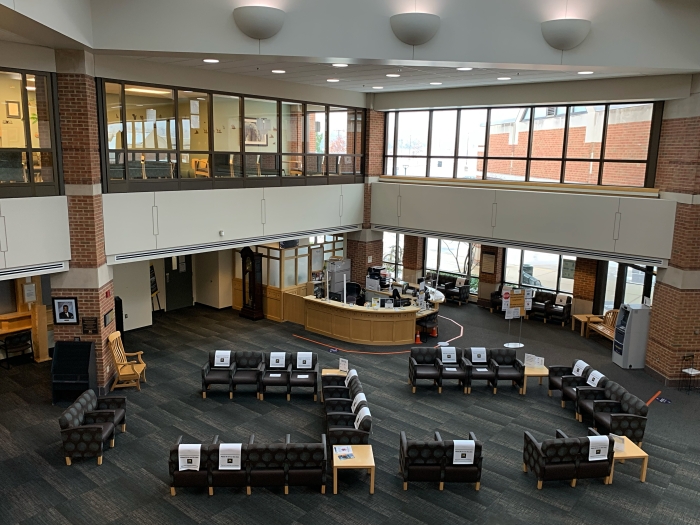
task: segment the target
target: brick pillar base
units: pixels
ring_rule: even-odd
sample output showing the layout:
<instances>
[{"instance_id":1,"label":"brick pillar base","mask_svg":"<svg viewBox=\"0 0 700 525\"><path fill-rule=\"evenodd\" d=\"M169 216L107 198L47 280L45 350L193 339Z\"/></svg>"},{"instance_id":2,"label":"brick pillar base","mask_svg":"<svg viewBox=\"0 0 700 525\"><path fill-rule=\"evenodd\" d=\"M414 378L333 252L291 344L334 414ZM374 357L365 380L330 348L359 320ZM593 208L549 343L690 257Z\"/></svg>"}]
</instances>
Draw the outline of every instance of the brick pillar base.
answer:
<instances>
[{"instance_id":1,"label":"brick pillar base","mask_svg":"<svg viewBox=\"0 0 700 525\"><path fill-rule=\"evenodd\" d=\"M365 287L365 278L367 274L367 268L371 266L381 266L383 255L383 233L371 230L360 230L362 231L349 233L346 241L347 251L347 256L351 261L351 280ZM371 256L371 262L368 260Z\"/></svg>"},{"instance_id":2,"label":"brick pillar base","mask_svg":"<svg viewBox=\"0 0 700 525\"><path fill-rule=\"evenodd\" d=\"M404 235L404 246L402 263L403 265L403 280L412 283L416 283L418 278L424 276L424 271L423 264L425 239L422 237Z\"/></svg>"},{"instance_id":3,"label":"brick pillar base","mask_svg":"<svg viewBox=\"0 0 700 525\"><path fill-rule=\"evenodd\" d=\"M574 275L572 314L590 314L593 310L593 303L595 291L598 261L596 260L577 257Z\"/></svg>"},{"instance_id":4,"label":"brick pillar base","mask_svg":"<svg viewBox=\"0 0 700 525\"><path fill-rule=\"evenodd\" d=\"M505 262L505 249L491 246L481 244L481 256L479 270L479 287L477 304L481 306L490 306L490 294L497 289L499 284L501 284L501 279ZM494 273L486 273L484 270L484 256L495 256Z\"/></svg>"}]
</instances>

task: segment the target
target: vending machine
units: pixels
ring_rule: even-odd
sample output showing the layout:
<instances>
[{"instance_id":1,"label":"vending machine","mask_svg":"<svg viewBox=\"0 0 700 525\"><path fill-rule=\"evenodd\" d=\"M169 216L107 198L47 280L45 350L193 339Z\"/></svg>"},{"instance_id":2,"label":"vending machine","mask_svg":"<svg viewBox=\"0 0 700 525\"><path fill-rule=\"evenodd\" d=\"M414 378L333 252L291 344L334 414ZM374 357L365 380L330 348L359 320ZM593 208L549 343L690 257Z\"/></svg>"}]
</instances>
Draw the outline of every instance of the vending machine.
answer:
<instances>
[{"instance_id":1,"label":"vending machine","mask_svg":"<svg viewBox=\"0 0 700 525\"><path fill-rule=\"evenodd\" d=\"M615 337L613 344L612 361L623 369L644 369L648 337L651 307L641 304L623 304L620 308L616 322Z\"/></svg>"}]
</instances>

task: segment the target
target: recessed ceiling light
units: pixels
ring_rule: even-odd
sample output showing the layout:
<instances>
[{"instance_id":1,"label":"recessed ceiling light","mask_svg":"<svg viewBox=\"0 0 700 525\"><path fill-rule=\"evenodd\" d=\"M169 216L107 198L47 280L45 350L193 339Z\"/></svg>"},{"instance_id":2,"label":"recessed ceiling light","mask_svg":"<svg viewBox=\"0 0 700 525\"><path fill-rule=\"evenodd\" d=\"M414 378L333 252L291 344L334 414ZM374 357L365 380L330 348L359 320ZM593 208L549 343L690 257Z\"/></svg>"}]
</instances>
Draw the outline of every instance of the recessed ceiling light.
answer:
<instances>
[{"instance_id":1,"label":"recessed ceiling light","mask_svg":"<svg viewBox=\"0 0 700 525\"><path fill-rule=\"evenodd\" d=\"M332 64L333 67L339 68L343 68L348 67L348 64L336 63L337 64Z\"/></svg>"},{"instance_id":2,"label":"recessed ceiling light","mask_svg":"<svg viewBox=\"0 0 700 525\"><path fill-rule=\"evenodd\" d=\"M379 90L384 89L383 86L373 86L372 89Z\"/></svg>"},{"instance_id":3,"label":"recessed ceiling light","mask_svg":"<svg viewBox=\"0 0 700 525\"><path fill-rule=\"evenodd\" d=\"M215 63L219 63L219 60L217 59L203 59L203 62L208 63L214 64Z\"/></svg>"},{"instance_id":4,"label":"recessed ceiling light","mask_svg":"<svg viewBox=\"0 0 700 525\"><path fill-rule=\"evenodd\" d=\"M32 86L26 86L26 90L31 91L36 91L36 87Z\"/></svg>"},{"instance_id":5,"label":"recessed ceiling light","mask_svg":"<svg viewBox=\"0 0 700 525\"><path fill-rule=\"evenodd\" d=\"M197 97L197 100L201 100L203 101L207 99L203 97L202 97Z\"/></svg>"},{"instance_id":6,"label":"recessed ceiling light","mask_svg":"<svg viewBox=\"0 0 700 525\"><path fill-rule=\"evenodd\" d=\"M170 95L172 92L169 90L163 90L144 88L129 87L124 90L128 92L139 93L149 94L162 95Z\"/></svg>"},{"instance_id":7,"label":"recessed ceiling light","mask_svg":"<svg viewBox=\"0 0 700 525\"><path fill-rule=\"evenodd\" d=\"M190 90L185 90L182 92L187 93L191 93L194 91Z\"/></svg>"},{"instance_id":8,"label":"recessed ceiling light","mask_svg":"<svg viewBox=\"0 0 700 525\"><path fill-rule=\"evenodd\" d=\"M470 71L474 68L468 67L458 67L460 68L455 68L459 71Z\"/></svg>"},{"instance_id":9,"label":"recessed ceiling light","mask_svg":"<svg viewBox=\"0 0 700 525\"><path fill-rule=\"evenodd\" d=\"M277 69L270 71L274 74L283 74L287 72L284 70Z\"/></svg>"},{"instance_id":10,"label":"recessed ceiling light","mask_svg":"<svg viewBox=\"0 0 700 525\"><path fill-rule=\"evenodd\" d=\"M331 78L326 80L328 81L326 82L334 83L339 82L339 79Z\"/></svg>"},{"instance_id":11,"label":"recessed ceiling light","mask_svg":"<svg viewBox=\"0 0 700 525\"><path fill-rule=\"evenodd\" d=\"M511 77L498 77L497 79L502 81L511 80Z\"/></svg>"},{"instance_id":12,"label":"recessed ceiling light","mask_svg":"<svg viewBox=\"0 0 700 525\"><path fill-rule=\"evenodd\" d=\"M595 73L592 71L581 71L577 73L580 75L591 75Z\"/></svg>"},{"instance_id":13,"label":"recessed ceiling light","mask_svg":"<svg viewBox=\"0 0 700 525\"><path fill-rule=\"evenodd\" d=\"M442 85L442 83L440 82L431 82L430 85Z\"/></svg>"},{"instance_id":14,"label":"recessed ceiling light","mask_svg":"<svg viewBox=\"0 0 700 525\"><path fill-rule=\"evenodd\" d=\"M386 77L393 78L401 77L400 76L400 74L392 73L388 74L386 74Z\"/></svg>"}]
</instances>

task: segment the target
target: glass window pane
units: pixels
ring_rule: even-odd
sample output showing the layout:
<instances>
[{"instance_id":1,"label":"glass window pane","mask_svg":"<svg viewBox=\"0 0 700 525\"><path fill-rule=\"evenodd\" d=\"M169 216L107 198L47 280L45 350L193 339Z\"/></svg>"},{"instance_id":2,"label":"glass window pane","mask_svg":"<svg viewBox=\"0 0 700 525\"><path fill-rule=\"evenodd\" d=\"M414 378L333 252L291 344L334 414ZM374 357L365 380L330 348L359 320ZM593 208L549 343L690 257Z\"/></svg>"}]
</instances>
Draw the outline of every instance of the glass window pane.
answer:
<instances>
[{"instance_id":1,"label":"glass window pane","mask_svg":"<svg viewBox=\"0 0 700 525\"><path fill-rule=\"evenodd\" d=\"M262 261L262 284L267 286L268 282L268 259L265 257L263 257L261 263Z\"/></svg>"},{"instance_id":2,"label":"glass window pane","mask_svg":"<svg viewBox=\"0 0 700 525\"><path fill-rule=\"evenodd\" d=\"M428 237L426 240L426 269L431 270L438 270L438 245L439 241L437 238Z\"/></svg>"},{"instance_id":3,"label":"glass window pane","mask_svg":"<svg viewBox=\"0 0 700 525\"><path fill-rule=\"evenodd\" d=\"M576 261L576 257L570 256L562 256L562 269L560 281L560 292L573 293L574 279L574 274Z\"/></svg>"},{"instance_id":4,"label":"glass window pane","mask_svg":"<svg viewBox=\"0 0 700 525\"><path fill-rule=\"evenodd\" d=\"M129 149L170 150L175 149L175 110L173 90L165 88L131 85L125 85L125 91L127 139Z\"/></svg>"},{"instance_id":5,"label":"glass window pane","mask_svg":"<svg viewBox=\"0 0 700 525\"><path fill-rule=\"evenodd\" d=\"M430 177L445 178L453 178L454 174L454 158L432 158L430 162Z\"/></svg>"},{"instance_id":6,"label":"glass window pane","mask_svg":"<svg viewBox=\"0 0 700 525\"><path fill-rule=\"evenodd\" d=\"M566 107L563 106L559 107L540 107L534 108L535 121L534 122L533 139L531 152L531 156L535 158L561 158L563 153L563 145L566 116Z\"/></svg>"},{"instance_id":7,"label":"glass window pane","mask_svg":"<svg viewBox=\"0 0 700 525\"><path fill-rule=\"evenodd\" d=\"M447 240L442 239L440 245L440 272L447 272L465 274L469 273L468 272L469 243L457 241Z\"/></svg>"},{"instance_id":8,"label":"glass window pane","mask_svg":"<svg viewBox=\"0 0 700 525\"><path fill-rule=\"evenodd\" d=\"M364 150L364 135L363 131L364 123L364 110L356 110L354 113L354 127L349 129L349 134L354 128L354 144L355 142L354 153L358 155L362 154ZM356 172L360 173L360 169L356 168ZM360 162L360 157L356 159Z\"/></svg>"},{"instance_id":9,"label":"glass window pane","mask_svg":"<svg viewBox=\"0 0 700 525\"><path fill-rule=\"evenodd\" d=\"M246 154L246 168L246 177L275 177L279 176L279 158L277 155L263 154Z\"/></svg>"},{"instance_id":10,"label":"glass window pane","mask_svg":"<svg viewBox=\"0 0 700 525\"><path fill-rule=\"evenodd\" d=\"M308 280L308 256L302 256L297 259L297 284L305 284Z\"/></svg>"},{"instance_id":11,"label":"glass window pane","mask_svg":"<svg viewBox=\"0 0 700 525\"><path fill-rule=\"evenodd\" d=\"M30 126L32 143L32 147L38 149L44 149L51 148L50 127L50 116L48 90L48 77L41 75L33 75L29 74L26 76L27 88L28 105L30 116Z\"/></svg>"},{"instance_id":12,"label":"glass window pane","mask_svg":"<svg viewBox=\"0 0 700 525\"><path fill-rule=\"evenodd\" d=\"M516 181L524 181L527 162L526 160L494 159L489 159L487 166L488 172L486 178L493 180Z\"/></svg>"},{"instance_id":13,"label":"glass window pane","mask_svg":"<svg viewBox=\"0 0 700 525\"><path fill-rule=\"evenodd\" d=\"M352 122L349 115L354 115L354 112L348 112L346 108L331 107L329 111L329 153L352 153L352 142L348 143L348 128L351 128Z\"/></svg>"},{"instance_id":14,"label":"glass window pane","mask_svg":"<svg viewBox=\"0 0 700 525\"><path fill-rule=\"evenodd\" d=\"M277 152L277 102L269 100L257 99L245 97L244 102L245 128L245 144L246 152L250 153Z\"/></svg>"},{"instance_id":15,"label":"glass window pane","mask_svg":"<svg viewBox=\"0 0 700 525\"><path fill-rule=\"evenodd\" d=\"M607 127L605 153L605 159L642 160L646 160L649 145L653 104L619 104L610 106Z\"/></svg>"},{"instance_id":16,"label":"glass window pane","mask_svg":"<svg viewBox=\"0 0 700 525\"><path fill-rule=\"evenodd\" d=\"M427 155L427 145L428 131L429 111L410 111L398 113L398 119L397 154L402 155Z\"/></svg>"},{"instance_id":17,"label":"glass window pane","mask_svg":"<svg viewBox=\"0 0 700 525\"><path fill-rule=\"evenodd\" d=\"M651 288L649 300L650 300L650 304L653 304L653 299L656 283L656 275L655 273L652 277Z\"/></svg>"},{"instance_id":18,"label":"glass window pane","mask_svg":"<svg viewBox=\"0 0 700 525\"><path fill-rule=\"evenodd\" d=\"M519 158L527 156L529 131L530 122L529 117L529 108L504 108L500 109L492 109L491 114L488 157L512 157Z\"/></svg>"},{"instance_id":19,"label":"glass window pane","mask_svg":"<svg viewBox=\"0 0 700 525\"><path fill-rule=\"evenodd\" d=\"M32 152L33 164L33 175L35 183L49 183L53 182L53 175L54 171L53 166L53 154L49 151L35 152Z\"/></svg>"},{"instance_id":20,"label":"glass window pane","mask_svg":"<svg viewBox=\"0 0 700 525\"><path fill-rule=\"evenodd\" d=\"M311 156L306 156L306 172L307 176L323 176L325 173L325 161L326 157L321 155L318 156L315 155Z\"/></svg>"},{"instance_id":21,"label":"glass window pane","mask_svg":"<svg viewBox=\"0 0 700 525\"><path fill-rule=\"evenodd\" d=\"M4 96L0 100L0 104L3 104L2 113L2 117L0 120L0 148L22 148L26 147L25 137L24 118L25 117L22 105L22 91L23 91L21 74L10 72L0 72L0 92ZM2 177L3 181L14 180L17 176L17 171L7 177ZM17 170L16 162L12 161L14 167L10 169Z\"/></svg>"},{"instance_id":22,"label":"glass window pane","mask_svg":"<svg viewBox=\"0 0 700 525\"><path fill-rule=\"evenodd\" d=\"M207 94L190 91L178 91L178 106L180 145L180 150L203 151L209 151L208 132L208 110L209 98Z\"/></svg>"},{"instance_id":23,"label":"glass window pane","mask_svg":"<svg viewBox=\"0 0 700 525\"><path fill-rule=\"evenodd\" d=\"M240 97L220 95L213 95L214 144L215 151L220 151L239 152L241 147L240 142L240 131L241 127L240 116Z\"/></svg>"},{"instance_id":24,"label":"glass window pane","mask_svg":"<svg viewBox=\"0 0 700 525\"><path fill-rule=\"evenodd\" d=\"M461 110L460 119L460 133L458 151L459 156L483 157L485 146L487 111L486 109L476 109L474 110Z\"/></svg>"},{"instance_id":25,"label":"glass window pane","mask_svg":"<svg viewBox=\"0 0 700 525\"><path fill-rule=\"evenodd\" d=\"M627 186L644 187L646 168L646 163L632 163L610 162L605 162L603 168L602 185Z\"/></svg>"},{"instance_id":26,"label":"glass window pane","mask_svg":"<svg viewBox=\"0 0 700 525\"><path fill-rule=\"evenodd\" d=\"M400 157L396 159L395 174L401 176L409 176L426 177L426 170L427 158L418 158Z\"/></svg>"},{"instance_id":27,"label":"glass window pane","mask_svg":"<svg viewBox=\"0 0 700 525\"><path fill-rule=\"evenodd\" d=\"M299 176L303 175L303 155L282 155L282 176Z\"/></svg>"},{"instance_id":28,"label":"glass window pane","mask_svg":"<svg viewBox=\"0 0 700 525\"><path fill-rule=\"evenodd\" d=\"M0 150L0 183L8 183L29 182L26 152L12 151L4 151Z\"/></svg>"},{"instance_id":29,"label":"glass window pane","mask_svg":"<svg viewBox=\"0 0 700 525\"><path fill-rule=\"evenodd\" d=\"M223 177L230 178L243 176L242 163L242 155L229 153L213 154L214 166L214 177L218 178Z\"/></svg>"},{"instance_id":30,"label":"glass window pane","mask_svg":"<svg viewBox=\"0 0 700 525\"><path fill-rule=\"evenodd\" d=\"M457 171L456 176L460 179L483 179L483 159L472 158L474 159L458 159L457 164Z\"/></svg>"},{"instance_id":31,"label":"glass window pane","mask_svg":"<svg viewBox=\"0 0 700 525\"><path fill-rule=\"evenodd\" d=\"M529 180L533 182L550 182L559 183L561 174L561 161L538 161L532 160L530 166L530 173Z\"/></svg>"},{"instance_id":32,"label":"glass window pane","mask_svg":"<svg viewBox=\"0 0 700 525\"><path fill-rule=\"evenodd\" d=\"M636 269L631 267L627 267L625 290L623 300L623 304L642 304L644 280L645 276L645 272Z\"/></svg>"},{"instance_id":33,"label":"glass window pane","mask_svg":"<svg viewBox=\"0 0 700 525\"><path fill-rule=\"evenodd\" d=\"M604 114L605 105L597 106L575 106L570 108L569 125L566 154L567 158L588 159L596 159L600 158L602 136L603 132Z\"/></svg>"},{"instance_id":34,"label":"glass window pane","mask_svg":"<svg viewBox=\"0 0 700 525\"><path fill-rule=\"evenodd\" d=\"M434 111L432 125L431 150L430 155L437 156L455 156L455 150L456 129L457 117L457 110L450 110L448 111Z\"/></svg>"},{"instance_id":35,"label":"glass window pane","mask_svg":"<svg viewBox=\"0 0 700 525\"><path fill-rule=\"evenodd\" d=\"M312 153L326 153L325 139L326 119L325 106L307 104L307 152Z\"/></svg>"},{"instance_id":36,"label":"glass window pane","mask_svg":"<svg viewBox=\"0 0 700 525\"><path fill-rule=\"evenodd\" d=\"M521 284L529 286L546 288L552 290L557 290L557 281L559 269L559 255L541 252L526 251L524 253L521 280Z\"/></svg>"},{"instance_id":37,"label":"glass window pane","mask_svg":"<svg viewBox=\"0 0 700 525\"><path fill-rule=\"evenodd\" d=\"M179 178L210 178L209 154L196 154L184 153L180 155Z\"/></svg>"},{"instance_id":38,"label":"glass window pane","mask_svg":"<svg viewBox=\"0 0 700 525\"><path fill-rule=\"evenodd\" d=\"M396 175L394 168L394 158L392 157L387 157L386 162L387 162L386 166L386 170L385 174L390 175Z\"/></svg>"},{"instance_id":39,"label":"glass window pane","mask_svg":"<svg viewBox=\"0 0 700 525\"><path fill-rule=\"evenodd\" d=\"M506 251L506 268L505 279L507 283L519 285L520 279L521 250L508 248Z\"/></svg>"},{"instance_id":40,"label":"glass window pane","mask_svg":"<svg viewBox=\"0 0 700 525\"><path fill-rule=\"evenodd\" d=\"M302 103L288 102L282 101L282 152L289 153L303 153L303 124L304 120L303 107Z\"/></svg>"},{"instance_id":41,"label":"glass window pane","mask_svg":"<svg viewBox=\"0 0 700 525\"><path fill-rule=\"evenodd\" d=\"M110 151L108 155L108 176L110 180L121 180L125 179L125 153L122 151Z\"/></svg>"},{"instance_id":42,"label":"glass window pane","mask_svg":"<svg viewBox=\"0 0 700 525\"><path fill-rule=\"evenodd\" d=\"M353 174L354 170L354 163L353 161L354 157L346 155L342 156L329 156L329 170L334 170L330 173L341 174Z\"/></svg>"},{"instance_id":43,"label":"glass window pane","mask_svg":"<svg viewBox=\"0 0 700 525\"><path fill-rule=\"evenodd\" d=\"M590 184L595 185L598 183L599 166L599 162L590 162L566 161L565 166L564 183Z\"/></svg>"},{"instance_id":44,"label":"glass window pane","mask_svg":"<svg viewBox=\"0 0 700 525\"><path fill-rule=\"evenodd\" d=\"M386 145L386 149L387 155L394 155L394 142L395 120L396 112L389 112L387 115L387 128Z\"/></svg>"},{"instance_id":45,"label":"glass window pane","mask_svg":"<svg viewBox=\"0 0 700 525\"><path fill-rule=\"evenodd\" d=\"M283 260L284 268L284 287L292 287L296 285L296 269L295 265L296 259L292 258Z\"/></svg>"},{"instance_id":46,"label":"glass window pane","mask_svg":"<svg viewBox=\"0 0 700 525\"><path fill-rule=\"evenodd\" d=\"M279 288L280 286L280 259L268 259L269 275L268 286Z\"/></svg>"},{"instance_id":47,"label":"glass window pane","mask_svg":"<svg viewBox=\"0 0 700 525\"><path fill-rule=\"evenodd\" d=\"M397 233L385 232L383 234L383 264L387 270L391 275L395 275L397 263L402 263L402 254L398 244L399 241Z\"/></svg>"},{"instance_id":48,"label":"glass window pane","mask_svg":"<svg viewBox=\"0 0 700 525\"><path fill-rule=\"evenodd\" d=\"M605 289L604 312L606 312L614 308L614 303L616 286L619 264L613 261L609 261Z\"/></svg>"},{"instance_id":49,"label":"glass window pane","mask_svg":"<svg viewBox=\"0 0 700 525\"><path fill-rule=\"evenodd\" d=\"M473 277L478 277L480 272L481 245L472 243L470 246L470 275Z\"/></svg>"},{"instance_id":50,"label":"glass window pane","mask_svg":"<svg viewBox=\"0 0 700 525\"><path fill-rule=\"evenodd\" d=\"M177 168L176 164L177 162L175 153L155 152L146 152L142 153L132 152L128 152L128 159L129 179L156 179L175 178Z\"/></svg>"},{"instance_id":51,"label":"glass window pane","mask_svg":"<svg viewBox=\"0 0 700 525\"><path fill-rule=\"evenodd\" d=\"M105 109L107 124L107 140L109 149L121 149L124 147L123 140L123 124L121 116L122 101L121 92L121 85L113 83L105 83Z\"/></svg>"}]
</instances>

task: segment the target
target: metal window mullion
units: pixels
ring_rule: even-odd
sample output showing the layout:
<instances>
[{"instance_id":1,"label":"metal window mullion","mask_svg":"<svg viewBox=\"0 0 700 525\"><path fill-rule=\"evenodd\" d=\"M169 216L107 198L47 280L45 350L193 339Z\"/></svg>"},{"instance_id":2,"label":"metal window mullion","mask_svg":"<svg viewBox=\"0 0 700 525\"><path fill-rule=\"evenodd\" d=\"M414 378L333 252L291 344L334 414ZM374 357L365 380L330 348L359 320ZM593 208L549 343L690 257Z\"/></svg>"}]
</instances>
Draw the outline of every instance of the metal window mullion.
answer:
<instances>
[{"instance_id":1,"label":"metal window mullion","mask_svg":"<svg viewBox=\"0 0 700 525\"><path fill-rule=\"evenodd\" d=\"M181 189L181 179L182 179L180 171L181 137L182 132L181 129L179 111L179 93L177 89L173 89L173 100L175 109L174 113L175 117L175 156L176 154L175 162L176 174L178 182L178 189ZM144 143L145 141L145 128L144 130ZM156 128L156 137L157 135L157 126ZM182 126L182 127L184 131L184 126ZM156 122L157 124L157 117Z\"/></svg>"},{"instance_id":2,"label":"metal window mullion","mask_svg":"<svg viewBox=\"0 0 700 525\"><path fill-rule=\"evenodd\" d=\"M653 188L655 184L656 170L657 164L661 130L663 118L664 101L658 101L653 103L653 108L650 133L648 148L647 153L644 187Z\"/></svg>"},{"instance_id":3,"label":"metal window mullion","mask_svg":"<svg viewBox=\"0 0 700 525\"><path fill-rule=\"evenodd\" d=\"M561 284L561 277L563 265L563 256L559 255L558 272L557 277L557 281L556 290L558 294L560 292Z\"/></svg>"},{"instance_id":4,"label":"metal window mullion","mask_svg":"<svg viewBox=\"0 0 700 525\"><path fill-rule=\"evenodd\" d=\"M522 287L522 277L524 262L524 256L525 250L521 249L520 265L520 269L518 277L518 285Z\"/></svg>"},{"instance_id":5,"label":"metal window mullion","mask_svg":"<svg viewBox=\"0 0 700 525\"><path fill-rule=\"evenodd\" d=\"M426 172L425 177L428 178L430 177L430 162L432 154L432 130L433 114L433 110L429 110L428 135L427 141L426 164Z\"/></svg>"},{"instance_id":6,"label":"metal window mullion","mask_svg":"<svg viewBox=\"0 0 700 525\"><path fill-rule=\"evenodd\" d=\"M55 174L59 195L64 190L63 177L63 162L62 155L61 134L59 124L58 96L57 75L49 72L47 80L51 87L49 94L50 122L51 135L54 166L54 176Z\"/></svg>"},{"instance_id":7,"label":"metal window mullion","mask_svg":"<svg viewBox=\"0 0 700 525\"><path fill-rule=\"evenodd\" d=\"M457 179L457 167L458 161L457 157L459 153L459 142L461 130L461 112L463 112L459 109L457 110L456 129L455 146L454 150L453 159L453 179Z\"/></svg>"},{"instance_id":8,"label":"metal window mullion","mask_svg":"<svg viewBox=\"0 0 700 525\"><path fill-rule=\"evenodd\" d=\"M34 177L33 168L32 145L32 140L30 122L30 117L28 105L28 95L26 87L26 73L21 73L21 99L23 124L25 135L25 151L27 166L28 182L32 187L32 193L34 193Z\"/></svg>"},{"instance_id":9,"label":"metal window mullion","mask_svg":"<svg viewBox=\"0 0 700 525\"><path fill-rule=\"evenodd\" d=\"M488 171L488 158L489 154L490 134L491 108L487 108L487 116L485 130L485 137L482 172L482 180L486 180Z\"/></svg>"},{"instance_id":10,"label":"metal window mullion","mask_svg":"<svg viewBox=\"0 0 700 525\"><path fill-rule=\"evenodd\" d=\"M330 117L330 106L326 105L325 108L325 135L324 139L325 145L325 164L322 160L322 165L326 164L325 165L325 171L327 171L323 175L330 179L330 148L329 133L330 127L329 123Z\"/></svg>"},{"instance_id":11,"label":"metal window mullion","mask_svg":"<svg viewBox=\"0 0 700 525\"><path fill-rule=\"evenodd\" d=\"M393 171L397 173L397 166L398 150L399 116L400 112L396 110L394 118L394 136L393 141L394 139L393 158Z\"/></svg>"},{"instance_id":12,"label":"metal window mullion","mask_svg":"<svg viewBox=\"0 0 700 525\"><path fill-rule=\"evenodd\" d=\"M530 119L529 126L528 139L526 167L525 179L526 183L530 178L531 158L533 141L534 137L534 107L529 107L529 113Z\"/></svg>"},{"instance_id":13,"label":"metal window mullion","mask_svg":"<svg viewBox=\"0 0 700 525\"><path fill-rule=\"evenodd\" d=\"M602 185L604 163L606 142L607 136L607 129L608 125L609 113L610 104L606 104L605 107L602 135L601 142L601 149L599 157L599 172L597 185Z\"/></svg>"},{"instance_id":14,"label":"metal window mullion","mask_svg":"<svg viewBox=\"0 0 700 525\"><path fill-rule=\"evenodd\" d=\"M565 183L565 169L567 153L568 145L569 127L569 123L571 108L573 106L566 106L564 133L561 158L562 158L561 166L560 179L560 184Z\"/></svg>"}]
</instances>

